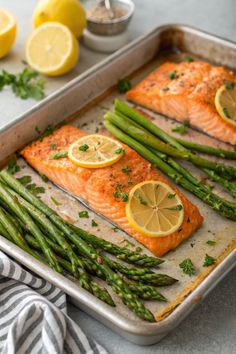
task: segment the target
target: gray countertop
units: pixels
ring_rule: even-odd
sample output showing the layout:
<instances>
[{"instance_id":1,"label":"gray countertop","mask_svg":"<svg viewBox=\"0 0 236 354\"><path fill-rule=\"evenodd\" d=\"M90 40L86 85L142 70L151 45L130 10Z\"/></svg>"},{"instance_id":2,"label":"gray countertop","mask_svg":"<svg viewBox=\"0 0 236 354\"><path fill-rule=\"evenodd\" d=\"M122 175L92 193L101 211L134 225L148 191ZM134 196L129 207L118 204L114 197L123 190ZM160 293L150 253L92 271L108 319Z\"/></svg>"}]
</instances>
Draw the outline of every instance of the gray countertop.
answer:
<instances>
[{"instance_id":1,"label":"gray countertop","mask_svg":"<svg viewBox=\"0 0 236 354\"><path fill-rule=\"evenodd\" d=\"M236 284L236 269L234 269L186 319L168 336L156 345L148 347L141 347L128 342L73 306L69 304L69 314L82 328L85 332L90 334L113 354L120 354L143 353L147 354L156 353L177 353L226 354L235 353L236 339L236 298L235 294ZM236 21L235 17L236 11L236 0L135 0L136 12L129 29L130 38L133 39L157 26L168 23L181 23L191 25L229 39L236 41ZM16 72L24 66L21 62L24 57L24 43L32 27L31 16L33 9L37 1L33 0L22 1L16 0L0 0L0 7L9 8L17 17L19 30L16 44L11 54L6 58L0 61L0 69L4 68ZM55 79L47 79L46 92L50 94L70 80L105 57L103 54L92 52L82 46L81 51L81 58L75 70L71 73L61 78ZM10 92L6 90L0 94L0 108L1 112L0 127L14 119L36 103L32 100L23 101L14 97Z\"/></svg>"}]
</instances>

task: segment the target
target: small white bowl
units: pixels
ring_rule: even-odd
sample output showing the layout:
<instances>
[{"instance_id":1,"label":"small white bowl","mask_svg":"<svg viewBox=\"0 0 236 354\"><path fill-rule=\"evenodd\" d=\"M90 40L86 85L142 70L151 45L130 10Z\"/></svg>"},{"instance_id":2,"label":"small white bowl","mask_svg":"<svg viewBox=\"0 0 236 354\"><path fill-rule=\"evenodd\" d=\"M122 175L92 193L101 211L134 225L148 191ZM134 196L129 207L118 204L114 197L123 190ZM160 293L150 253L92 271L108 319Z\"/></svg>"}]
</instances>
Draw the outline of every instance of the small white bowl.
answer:
<instances>
[{"instance_id":1,"label":"small white bowl","mask_svg":"<svg viewBox=\"0 0 236 354\"><path fill-rule=\"evenodd\" d=\"M135 7L133 1L129 0L116 0L110 2L116 4L120 4L127 9L127 13L123 16L118 18L102 20L103 19L95 19L94 17L88 16L87 17L87 27L90 32L100 35L106 36L115 35L125 31L133 15ZM92 8L90 7L96 5L97 1L89 1L88 4L87 9Z\"/></svg>"}]
</instances>

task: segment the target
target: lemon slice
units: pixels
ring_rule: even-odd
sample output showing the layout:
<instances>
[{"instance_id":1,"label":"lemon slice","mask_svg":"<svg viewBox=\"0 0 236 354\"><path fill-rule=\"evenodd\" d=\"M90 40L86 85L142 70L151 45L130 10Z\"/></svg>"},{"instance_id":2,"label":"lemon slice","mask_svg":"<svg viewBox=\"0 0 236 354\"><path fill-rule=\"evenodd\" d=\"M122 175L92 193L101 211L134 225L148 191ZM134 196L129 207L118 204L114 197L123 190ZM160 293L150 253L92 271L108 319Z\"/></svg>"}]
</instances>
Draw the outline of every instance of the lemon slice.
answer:
<instances>
[{"instance_id":1,"label":"lemon slice","mask_svg":"<svg viewBox=\"0 0 236 354\"><path fill-rule=\"evenodd\" d=\"M29 65L39 72L46 75L53 76L58 76L66 73L72 69L77 63L79 55L79 50L78 43L75 36L72 33L65 25L55 22L47 22L34 30L27 42L26 49L26 57Z\"/></svg>"},{"instance_id":2,"label":"lemon slice","mask_svg":"<svg viewBox=\"0 0 236 354\"><path fill-rule=\"evenodd\" d=\"M0 9L0 58L1 58L8 54L11 49L16 37L16 23L15 18L11 13L6 10L2 9Z\"/></svg>"},{"instance_id":3,"label":"lemon slice","mask_svg":"<svg viewBox=\"0 0 236 354\"><path fill-rule=\"evenodd\" d=\"M79 166L89 168L100 168L111 165L118 161L123 155L124 150L121 144L117 141L109 137L97 134L91 134L83 137L74 142L69 148L68 156L71 161Z\"/></svg>"},{"instance_id":4,"label":"lemon slice","mask_svg":"<svg viewBox=\"0 0 236 354\"><path fill-rule=\"evenodd\" d=\"M226 87L226 85L222 85L217 91L215 98L215 105L218 112L221 117L230 124L234 126L236 126L236 86L232 83L233 84L230 83L229 87Z\"/></svg>"},{"instance_id":5,"label":"lemon slice","mask_svg":"<svg viewBox=\"0 0 236 354\"><path fill-rule=\"evenodd\" d=\"M163 237L169 235L179 229L183 221L184 215L184 211L182 202L178 195L165 183L158 181L151 180L142 182L133 187L130 192L128 201L126 205L126 216L130 225L136 230L146 236L153 237Z\"/></svg>"}]
</instances>

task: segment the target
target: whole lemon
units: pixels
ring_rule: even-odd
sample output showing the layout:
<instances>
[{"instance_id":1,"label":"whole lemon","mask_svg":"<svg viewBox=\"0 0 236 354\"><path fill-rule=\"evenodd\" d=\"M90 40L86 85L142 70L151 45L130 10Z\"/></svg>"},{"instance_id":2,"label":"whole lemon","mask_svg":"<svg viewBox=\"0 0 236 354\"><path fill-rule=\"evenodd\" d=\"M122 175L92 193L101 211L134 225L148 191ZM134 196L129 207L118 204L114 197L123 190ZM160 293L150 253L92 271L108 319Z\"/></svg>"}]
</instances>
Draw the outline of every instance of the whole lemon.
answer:
<instances>
[{"instance_id":1,"label":"whole lemon","mask_svg":"<svg viewBox=\"0 0 236 354\"><path fill-rule=\"evenodd\" d=\"M6 56L10 51L14 43L15 42L17 29L15 17L8 11L3 9L0 9L0 58L2 58Z\"/></svg>"},{"instance_id":2,"label":"whole lemon","mask_svg":"<svg viewBox=\"0 0 236 354\"><path fill-rule=\"evenodd\" d=\"M86 26L86 14L84 9L81 3L77 0L40 0L34 12L33 17L33 21L35 28L46 22L58 22L63 24L69 28L76 37L80 37L83 31Z\"/></svg>"}]
</instances>

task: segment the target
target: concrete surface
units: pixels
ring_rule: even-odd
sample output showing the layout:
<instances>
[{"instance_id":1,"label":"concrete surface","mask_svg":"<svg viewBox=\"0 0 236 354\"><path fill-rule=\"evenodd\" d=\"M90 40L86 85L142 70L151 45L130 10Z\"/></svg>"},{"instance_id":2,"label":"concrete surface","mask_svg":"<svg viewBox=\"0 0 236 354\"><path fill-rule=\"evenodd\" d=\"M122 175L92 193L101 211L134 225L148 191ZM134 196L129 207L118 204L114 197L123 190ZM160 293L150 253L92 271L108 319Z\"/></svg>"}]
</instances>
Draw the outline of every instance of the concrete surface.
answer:
<instances>
[{"instance_id":1,"label":"concrete surface","mask_svg":"<svg viewBox=\"0 0 236 354\"><path fill-rule=\"evenodd\" d=\"M236 352L236 298L235 294L236 284L236 269L234 269L187 319L182 322L172 333L155 346L141 347L128 342L73 306L69 304L69 314L82 328L85 332L93 336L112 354L135 354L143 353L148 354L157 353L168 354L172 353L179 354L230 354ZM135 0L136 8L135 15L129 29L130 38L136 38L140 35L157 26L168 23L182 23L191 25L229 39L236 41L235 21L236 7L236 0ZM9 8L17 17L19 30L16 44L10 55L5 59L0 61L0 69L6 69L16 72L24 66L21 62L24 57L24 43L32 27L31 20L32 11L36 3L36 0L26 0L22 1L16 0L0 0L0 7ZM8 122L13 120L36 103L32 100L23 101L14 97L8 90L0 93L0 128ZM81 54L81 59L76 69L68 75L57 79L47 79L46 93L50 94L70 80L105 57L103 54L92 52L82 47Z\"/></svg>"}]
</instances>

